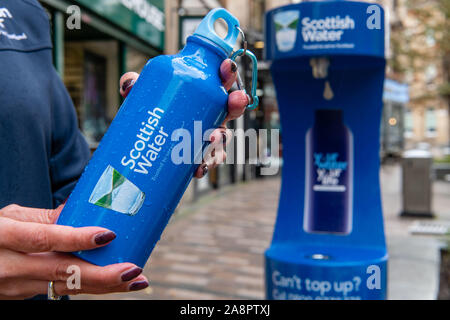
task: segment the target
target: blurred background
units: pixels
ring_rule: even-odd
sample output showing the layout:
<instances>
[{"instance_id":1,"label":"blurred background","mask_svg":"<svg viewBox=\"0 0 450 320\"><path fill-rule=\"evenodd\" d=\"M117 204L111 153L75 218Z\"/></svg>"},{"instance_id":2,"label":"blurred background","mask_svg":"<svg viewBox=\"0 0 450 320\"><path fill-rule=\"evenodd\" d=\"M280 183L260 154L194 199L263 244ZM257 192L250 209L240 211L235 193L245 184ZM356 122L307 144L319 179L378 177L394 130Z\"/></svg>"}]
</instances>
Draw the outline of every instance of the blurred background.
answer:
<instances>
[{"instance_id":1,"label":"blurred background","mask_svg":"<svg viewBox=\"0 0 450 320\"><path fill-rule=\"evenodd\" d=\"M446 245L450 223L450 53L449 26L450 0L381 0L377 2L386 10L386 49L387 64L383 98L384 105L380 139L380 154L382 165L380 172L386 235L390 257L388 299L450 299L448 284L450 265ZM301 1L273 0L39 0L49 14L52 28L54 63L71 96L78 115L79 127L94 151L122 102L118 89L119 77L127 71L140 71L149 59L160 54L175 54L183 47L187 36L191 35L208 10L223 6L239 19L250 49L258 58L258 93L261 106L229 124L231 129L280 129L275 92L269 70L270 64L264 60L264 12L278 6ZM280 175L262 177L259 159L250 159L245 137L237 137L233 147L237 158L243 155L247 163L223 165L209 172L207 177L192 182L149 262L145 271L150 280L150 288L140 293L103 296L99 298L188 299L263 299L263 253L270 243L277 209ZM71 27L68 9L72 4L81 9L81 28ZM247 58L239 61L239 70L246 85L251 81L251 67ZM282 133L279 150L268 150L282 165ZM83 295L78 298L97 298Z\"/></svg>"}]
</instances>

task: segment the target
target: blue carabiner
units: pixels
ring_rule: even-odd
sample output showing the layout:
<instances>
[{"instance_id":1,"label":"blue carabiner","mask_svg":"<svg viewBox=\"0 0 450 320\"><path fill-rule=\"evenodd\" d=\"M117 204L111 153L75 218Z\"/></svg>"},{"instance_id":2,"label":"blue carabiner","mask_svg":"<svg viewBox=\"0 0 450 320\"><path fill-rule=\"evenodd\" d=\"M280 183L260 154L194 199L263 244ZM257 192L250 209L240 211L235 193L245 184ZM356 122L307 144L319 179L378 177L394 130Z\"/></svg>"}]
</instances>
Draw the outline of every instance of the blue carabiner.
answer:
<instances>
[{"instance_id":1,"label":"blue carabiner","mask_svg":"<svg viewBox=\"0 0 450 320\"><path fill-rule=\"evenodd\" d=\"M251 52L248 50L244 49L240 49L235 52L234 52L230 58L233 62L239 56L245 55L251 58L252 62L252 83L250 99L250 103L247 107L247 109L252 110L253 110L257 107L259 103L259 99L257 95L256 96L257 82L257 59L255 55ZM242 85L238 81L238 86ZM241 88L238 89L243 89L245 92L245 89ZM239 74L238 77L239 79Z\"/></svg>"}]
</instances>

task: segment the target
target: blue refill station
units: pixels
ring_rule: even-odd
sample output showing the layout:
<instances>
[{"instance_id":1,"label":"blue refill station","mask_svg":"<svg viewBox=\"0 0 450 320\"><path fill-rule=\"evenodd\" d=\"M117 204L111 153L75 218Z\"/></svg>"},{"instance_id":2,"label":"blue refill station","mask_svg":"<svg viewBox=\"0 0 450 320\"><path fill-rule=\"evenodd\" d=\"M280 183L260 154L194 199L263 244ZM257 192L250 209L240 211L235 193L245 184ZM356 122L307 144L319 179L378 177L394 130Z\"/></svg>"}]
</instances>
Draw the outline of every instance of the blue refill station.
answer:
<instances>
[{"instance_id":1,"label":"blue refill station","mask_svg":"<svg viewBox=\"0 0 450 320\"><path fill-rule=\"evenodd\" d=\"M348 1L312 1L276 8L266 13L266 59L271 61L271 72L277 93L282 131L284 165L278 213L272 242L265 254L266 264L266 299L386 299L387 285L387 254L383 224L379 179L379 148L383 85L385 70L385 53L384 11L378 4Z\"/></svg>"}]
</instances>

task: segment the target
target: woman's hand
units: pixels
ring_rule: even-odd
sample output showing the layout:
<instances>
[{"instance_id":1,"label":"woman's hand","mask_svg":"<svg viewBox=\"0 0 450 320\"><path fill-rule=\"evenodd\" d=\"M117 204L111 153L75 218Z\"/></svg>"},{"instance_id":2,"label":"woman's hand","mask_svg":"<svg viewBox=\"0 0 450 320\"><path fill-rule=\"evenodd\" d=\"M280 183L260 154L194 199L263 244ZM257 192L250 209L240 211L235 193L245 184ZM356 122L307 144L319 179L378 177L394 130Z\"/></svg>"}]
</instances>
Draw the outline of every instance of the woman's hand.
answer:
<instances>
[{"instance_id":1,"label":"woman's hand","mask_svg":"<svg viewBox=\"0 0 450 320\"><path fill-rule=\"evenodd\" d=\"M195 177L200 178L206 175L208 169L211 169L224 162L226 158L226 154L223 146L230 140L231 132L226 129L226 123L241 116L249 102L247 96L244 91L234 91L229 95L228 102L228 113L225 120L220 127L214 130L210 136L210 145L202 164L200 165L195 174ZM220 65L220 75L223 85L227 91L230 90L237 77L237 65L229 59L227 59ZM139 76L140 75L134 72L128 72L123 75L120 80L120 93L123 97L127 96Z\"/></svg>"},{"instance_id":2,"label":"woman's hand","mask_svg":"<svg viewBox=\"0 0 450 320\"><path fill-rule=\"evenodd\" d=\"M142 269L131 263L123 263L110 265L103 267L96 266L63 252L69 252L92 249L105 246L115 238L115 234L111 231L98 227L89 227L77 228L54 225L63 207L52 210L28 208L15 205L10 205L0 209L0 299L22 299L32 297L39 294L47 294L47 290L49 281L54 281L56 295L72 295L81 293L96 294L102 294L142 289L148 286L148 280L141 275ZM77 289L76 281L70 282L78 276L80 281Z\"/></svg>"}]
</instances>

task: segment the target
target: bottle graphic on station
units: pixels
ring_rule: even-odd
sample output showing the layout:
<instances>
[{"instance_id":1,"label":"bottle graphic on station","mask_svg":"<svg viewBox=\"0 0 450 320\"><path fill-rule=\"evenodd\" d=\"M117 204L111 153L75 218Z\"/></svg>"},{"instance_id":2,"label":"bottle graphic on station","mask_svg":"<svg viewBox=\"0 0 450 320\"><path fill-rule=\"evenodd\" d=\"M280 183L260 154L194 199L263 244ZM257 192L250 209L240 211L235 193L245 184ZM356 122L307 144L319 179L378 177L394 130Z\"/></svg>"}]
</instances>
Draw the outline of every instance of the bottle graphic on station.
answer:
<instances>
[{"instance_id":1,"label":"bottle graphic on station","mask_svg":"<svg viewBox=\"0 0 450 320\"><path fill-rule=\"evenodd\" d=\"M161 55L149 60L107 131L62 211L57 223L74 227L97 226L106 228L116 233L116 239L106 246L92 250L80 251L72 254L100 266L129 261L143 268L201 161L204 152L209 142L202 132L219 127L226 117L228 94L221 81L219 71L222 62L229 57L233 60L238 56L246 54L253 60L254 77L256 72L256 58L250 51L241 49L233 53L233 49L240 32L238 20L222 7L209 12L200 24L193 35L187 38L187 43L180 53L173 55ZM214 24L220 18L227 23L229 33L222 39L215 31ZM183 149L183 161L175 161L173 151L181 143L191 147ZM252 89L251 109L257 107L256 84ZM197 139L199 133L201 140L199 144ZM198 133L197 124L202 126Z\"/></svg>"},{"instance_id":2,"label":"bottle graphic on station","mask_svg":"<svg viewBox=\"0 0 450 320\"><path fill-rule=\"evenodd\" d=\"M332 233L347 234L351 232L352 226L353 176L353 145L352 132L344 125L342 110L334 109L320 109L315 111L315 123L308 131L306 137L305 205L304 210L304 231L312 233Z\"/></svg>"}]
</instances>

